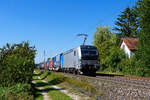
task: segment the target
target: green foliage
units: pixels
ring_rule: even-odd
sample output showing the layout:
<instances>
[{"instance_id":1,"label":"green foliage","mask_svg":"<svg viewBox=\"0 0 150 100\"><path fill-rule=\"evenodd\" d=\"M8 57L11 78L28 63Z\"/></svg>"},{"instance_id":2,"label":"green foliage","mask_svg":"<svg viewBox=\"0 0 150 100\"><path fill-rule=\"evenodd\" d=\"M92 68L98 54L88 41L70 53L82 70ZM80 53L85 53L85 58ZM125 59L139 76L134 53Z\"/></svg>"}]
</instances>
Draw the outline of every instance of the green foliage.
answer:
<instances>
[{"instance_id":1,"label":"green foliage","mask_svg":"<svg viewBox=\"0 0 150 100\"><path fill-rule=\"evenodd\" d=\"M133 35L137 35L139 26L138 21L138 15L136 11L136 9L128 7L127 7L117 19L117 22L116 20L115 25L118 26L113 29L119 32L119 34L121 34L120 38L123 37L132 37Z\"/></svg>"},{"instance_id":2,"label":"green foliage","mask_svg":"<svg viewBox=\"0 0 150 100\"><path fill-rule=\"evenodd\" d=\"M101 26L96 28L98 29L97 30L94 35L94 45L99 45L100 43L104 43L103 42L108 40L109 38L110 40L111 34L111 33L108 26L103 26L105 27Z\"/></svg>"},{"instance_id":3,"label":"green foliage","mask_svg":"<svg viewBox=\"0 0 150 100\"><path fill-rule=\"evenodd\" d=\"M10 87L0 87L0 100L33 100L33 96L30 94L32 94L31 91L31 85L27 84L18 84L14 85Z\"/></svg>"},{"instance_id":4,"label":"green foliage","mask_svg":"<svg viewBox=\"0 0 150 100\"><path fill-rule=\"evenodd\" d=\"M139 39L139 41L136 53L135 52L135 56L130 59L126 59L122 62L121 66L123 67L123 73L126 74L140 76L150 76L150 1L148 0L140 0L136 3L138 4L134 7L134 11L137 13L138 13L139 18L138 20L140 28L139 28L140 30L138 35Z\"/></svg>"},{"instance_id":5,"label":"green foliage","mask_svg":"<svg viewBox=\"0 0 150 100\"><path fill-rule=\"evenodd\" d=\"M130 59L123 59L123 60L120 65L122 68L122 72L126 75L142 76L149 76L150 75L149 71L150 71L149 69L145 67L141 67L141 65L143 65L140 60L139 62L134 55L134 57Z\"/></svg>"},{"instance_id":6,"label":"green foliage","mask_svg":"<svg viewBox=\"0 0 150 100\"><path fill-rule=\"evenodd\" d=\"M150 1L148 0L139 0L136 6L131 8L127 7L117 19L116 23L114 23L118 26L113 29L117 31L120 33L113 37L111 32L108 27L101 27L97 28L97 30L94 35L94 40L93 44L98 48L100 56L100 71L104 71L106 70L110 72L115 72L120 71L124 73L125 74L140 76L150 76L150 15ZM120 38L125 37L132 37L133 35L137 35L138 32L139 42L138 47L134 57L130 59L127 58L123 52L123 51L116 47L120 40Z\"/></svg>"},{"instance_id":7,"label":"green foliage","mask_svg":"<svg viewBox=\"0 0 150 100\"><path fill-rule=\"evenodd\" d=\"M97 47L99 51L100 63L100 70L102 71L106 69L107 67L108 69L108 64L107 66L105 59L106 61L107 56L109 56L111 51L111 47L112 49L115 45L116 48L116 34L114 34L110 31L109 27L105 26L103 27L101 26L97 28L97 30L94 35L94 40L93 44Z\"/></svg>"},{"instance_id":8,"label":"green foliage","mask_svg":"<svg viewBox=\"0 0 150 100\"><path fill-rule=\"evenodd\" d=\"M141 30L140 29L139 37L139 41L138 50L136 54L136 57L140 63L143 63L138 67L142 67L148 70L150 69L150 0L140 0L137 4L137 9L140 15L140 20L139 22ZM149 72L150 74L150 71Z\"/></svg>"},{"instance_id":9,"label":"green foliage","mask_svg":"<svg viewBox=\"0 0 150 100\"><path fill-rule=\"evenodd\" d=\"M35 96L34 100L43 100L43 96L42 95L39 91L40 90L35 90Z\"/></svg>"},{"instance_id":10,"label":"green foliage","mask_svg":"<svg viewBox=\"0 0 150 100\"><path fill-rule=\"evenodd\" d=\"M113 47L112 49L111 47L110 53L106 58L105 63L107 67L108 65L108 69L106 70L109 70L111 72L117 72L118 70L118 72L122 71L122 66L121 68L120 63L123 62L121 61L127 57L128 56L124 53L123 49L122 51L119 47Z\"/></svg>"},{"instance_id":11,"label":"green foliage","mask_svg":"<svg viewBox=\"0 0 150 100\"><path fill-rule=\"evenodd\" d=\"M98 48L100 57L100 71L114 72L118 72L118 71L127 75L146 76L150 76L150 0L139 0L135 6L131 8L127 7L117 19L116 23L114 23L118 26L113 29L117 31L121 34L112 34L108 27L101 27L97 28L97 30L94 35L94 40L93 44ZM120 41L121 38L126 37L131 37L134 35L138 35L139 39L137 50L134 57L130 59L127 58L123 52L123 51L118 48L117 45Z\"/></svg>"},{"instance_id":12,"label":"green foliage","mask_svg":"<svg viewBox=\"0 0 150 100\"><path fill-rule=\"evenodd\" d=\"M56 84L54 85L62 84L66 84L64 85L68 84L72 85L74 87L80 88L85 90L89 92L89 93L98 94L99 92L95 89L97 88L89 84L87 80L85 79L84 78L79 81L78 80L74 80L68 77L66 77L63 75L59 73L51 72L52 73L48 75L48 77L47 74L49 72L45 71L44 73L40 75L41 78L46 77L43 75L46 75L47 77L45 79L43 80L47 80L50 84ZM36 70L36 72L41 73L41 71L40 70Z\"/></svg>"},{"instance_id":13,"label":"green foliage","mask_svg":"<svg viewBox=\"0 0 150 100\"><path fill-rule=\"evenodd\" d=\"M33 71L34 69L34 63L35 51L34 47L30 47L28 42L24 42L19 44L13 44L11 47L8 43L7 45L0 49L0 80L0 86L9 86L14 85L18 83L31 83Z\"/></svg>"},{"instance_id":14,"label":"green foliage","mask_svg":"<svg viewBox=\"0 0 150 100\"><path fill-rule=\"evenodd\" d=\"M52 98L50 99L57 100L73 100L71 98L62 92L61 92L58 90L52 87L48 86L47 87L46 89L49 90L48 93L48 95Z\"/></svg>"}]
</instances>

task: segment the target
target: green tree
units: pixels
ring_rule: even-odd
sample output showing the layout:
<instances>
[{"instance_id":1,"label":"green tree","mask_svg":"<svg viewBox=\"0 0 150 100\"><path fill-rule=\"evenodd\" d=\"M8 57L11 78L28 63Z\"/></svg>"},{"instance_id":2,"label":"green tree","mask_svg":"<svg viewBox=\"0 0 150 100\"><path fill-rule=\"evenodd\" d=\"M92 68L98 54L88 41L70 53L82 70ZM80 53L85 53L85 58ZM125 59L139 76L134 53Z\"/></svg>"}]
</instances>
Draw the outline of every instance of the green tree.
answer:
<instances>
[{"instance_id":1,"label":"green tree","mask_svg":"<svg viewBox=\"0 0 150 100\"><path fill-rule=\"evenodd\" d=\"M106 58L105 63L108 67L107 71L108 70L111 72L122 72L122 68L123 69L121 65L120 67L120 62L121 64L122 60L127 58L127 56L124 52L123 50L122 50L118 47L115 46L110 49L110 53Z\"/></svg>"},{"instance_id":2,"label":"green tree","mask_svg":"<svg viewBox=\"0 0 150 100\"><path fill-rule=\"evenodd\" d=\"M118 27L116 27L112 30L118 31L120 35L118 35L119 37L117 38L128 37L134 37L132 36L137 35L139 26L138 23L138 14L134 8L127 7L117 19L117 22L116 20L115 25Z\"/></svg>"},{"instance_id":3,"label":"green tree","mask_svg":"<svg viewBox=\"0 0 150 100\"><path fill-rule=\"evenodd\" d=\"M147 71L147 72L145 76L148 76L148 73L150 76L150 0L139 0L137 3L137 7L140 17L139 23L140 25L139 41L138 49L136 55L136 56L138 60L138 62L142 63L139 65L138 66L142 67L148 70Z\"/></svg>"},{"instance_id":4,"label":"green tree","mask_svg":"<svg viewBox=\"0 0 150 100\"><path fill-rule=\"evenodd\" d=\"M94 35L94 39L93 43L98 49L99 50L100 64L101 67L99 68L102 70L106 69L107 67L105 64L105 60L106 58L110 53L109 49L110 51L110 47L111 49L115 44L116 46L116 34L113 34L110 30L108 26L103 26L105 27L101 26L97 28L97 30Z\"/></svg>"}]
</instances>

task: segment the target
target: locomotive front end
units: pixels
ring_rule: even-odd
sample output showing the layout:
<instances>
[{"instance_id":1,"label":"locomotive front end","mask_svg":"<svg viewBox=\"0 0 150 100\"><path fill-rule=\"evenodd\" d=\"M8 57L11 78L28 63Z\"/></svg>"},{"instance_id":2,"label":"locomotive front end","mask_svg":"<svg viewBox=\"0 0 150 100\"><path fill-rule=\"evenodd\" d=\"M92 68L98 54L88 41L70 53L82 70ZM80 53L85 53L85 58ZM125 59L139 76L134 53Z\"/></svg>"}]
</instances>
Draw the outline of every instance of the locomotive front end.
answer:
<instances>
[{"instance_id":1,"label":"locomotive front end","mask_svg":"<svg viewBox=\"0 0 150 100\"><path fill-rule=\"evenodd\" d=\"M89 74L92 73L90 74L96 73L97 69L98 71L100 67L99 64L99 56L97 48L93 46L81 46L81 54L80 65L81 63L80 68L81 72L83 72L85 74Z\"/></svg>"}]
</instances>

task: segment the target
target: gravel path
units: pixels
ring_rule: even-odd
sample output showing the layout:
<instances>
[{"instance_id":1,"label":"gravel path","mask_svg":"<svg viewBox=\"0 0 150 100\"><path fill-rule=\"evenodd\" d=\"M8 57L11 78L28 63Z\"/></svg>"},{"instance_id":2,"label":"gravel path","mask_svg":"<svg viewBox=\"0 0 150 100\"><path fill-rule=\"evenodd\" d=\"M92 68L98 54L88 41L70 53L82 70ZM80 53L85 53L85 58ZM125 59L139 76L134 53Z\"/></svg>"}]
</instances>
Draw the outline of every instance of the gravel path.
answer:
<instances>
[{"instance_id":1,"label":"gravel path","mask_svg":"<svg viewBox=\"0 0 150 100\"><path fill-rule=\"evenodd\" d=\"M51 100L48 95L47 91L42 90L45 88L43 87L38 87L39 90L41 90L41 93L43 97L43 100ZM36 82L34 81L31 82L34 84L36 84Z\"/></svg>"},{"instance_id":2,"label":"gravel path","mask_svg":"<svg viewBox=\"0 0 150 100\"><path fill-rule=\"evenodd\" d=\"M71 93L68 92L68 91L61 88L55 85L52 85L50 86L56 89L57 89L65 94L74 100L80 100L81 98L81 97L75 94ZM42 81L42 82L47 83L49 83L47 81L43 80ZM38 79L41 79L39 76Z\"/></svg>"},{"instance_id":3,"label":"gravel path","mask_svg":"<svg viewBox=\"0 0 150 100\"><path fill-rule=\"evenodd\" d=\"M42 91L41 94L43 95L43 99L46 100L51 100L48 95L47 91ZM41 87L38 89L42 90L45 88Z\"/></svg>"}]
</instances>

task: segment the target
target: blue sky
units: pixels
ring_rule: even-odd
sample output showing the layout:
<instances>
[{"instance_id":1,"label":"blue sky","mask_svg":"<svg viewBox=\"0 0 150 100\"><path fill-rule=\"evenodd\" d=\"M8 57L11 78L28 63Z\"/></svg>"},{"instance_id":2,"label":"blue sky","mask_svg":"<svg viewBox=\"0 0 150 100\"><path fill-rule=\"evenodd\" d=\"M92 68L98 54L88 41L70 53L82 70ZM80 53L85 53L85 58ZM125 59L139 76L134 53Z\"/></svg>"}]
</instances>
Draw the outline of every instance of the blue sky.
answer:
<instances>
[{"instance_id":1,"label":"blue sky","mask_svg":"<svg viewBox=\"0 0 150 100\"><path fill-rule=\"evenodd\" d=\"M0 47L1 47L7 43L18 43L22 41L28 41L32 44L30 45L35 45L35 46L38 51L35 60L36 62L40 62L44 60L43 53L45 49L46 54L46 58L51 57L59 53L75 47L76 47L82 43L83 39L82 37L77 37L76 34L81 33L86 33L89 35L86 44L92 44L93 39L93 35L96 30L96 26L97 27L101 25L109 25L112 29L114 26L114 21L115 23L117 17L127 6L131 6L134 5L137 0L0 0Z\"/></svg>"}]
</instances>

